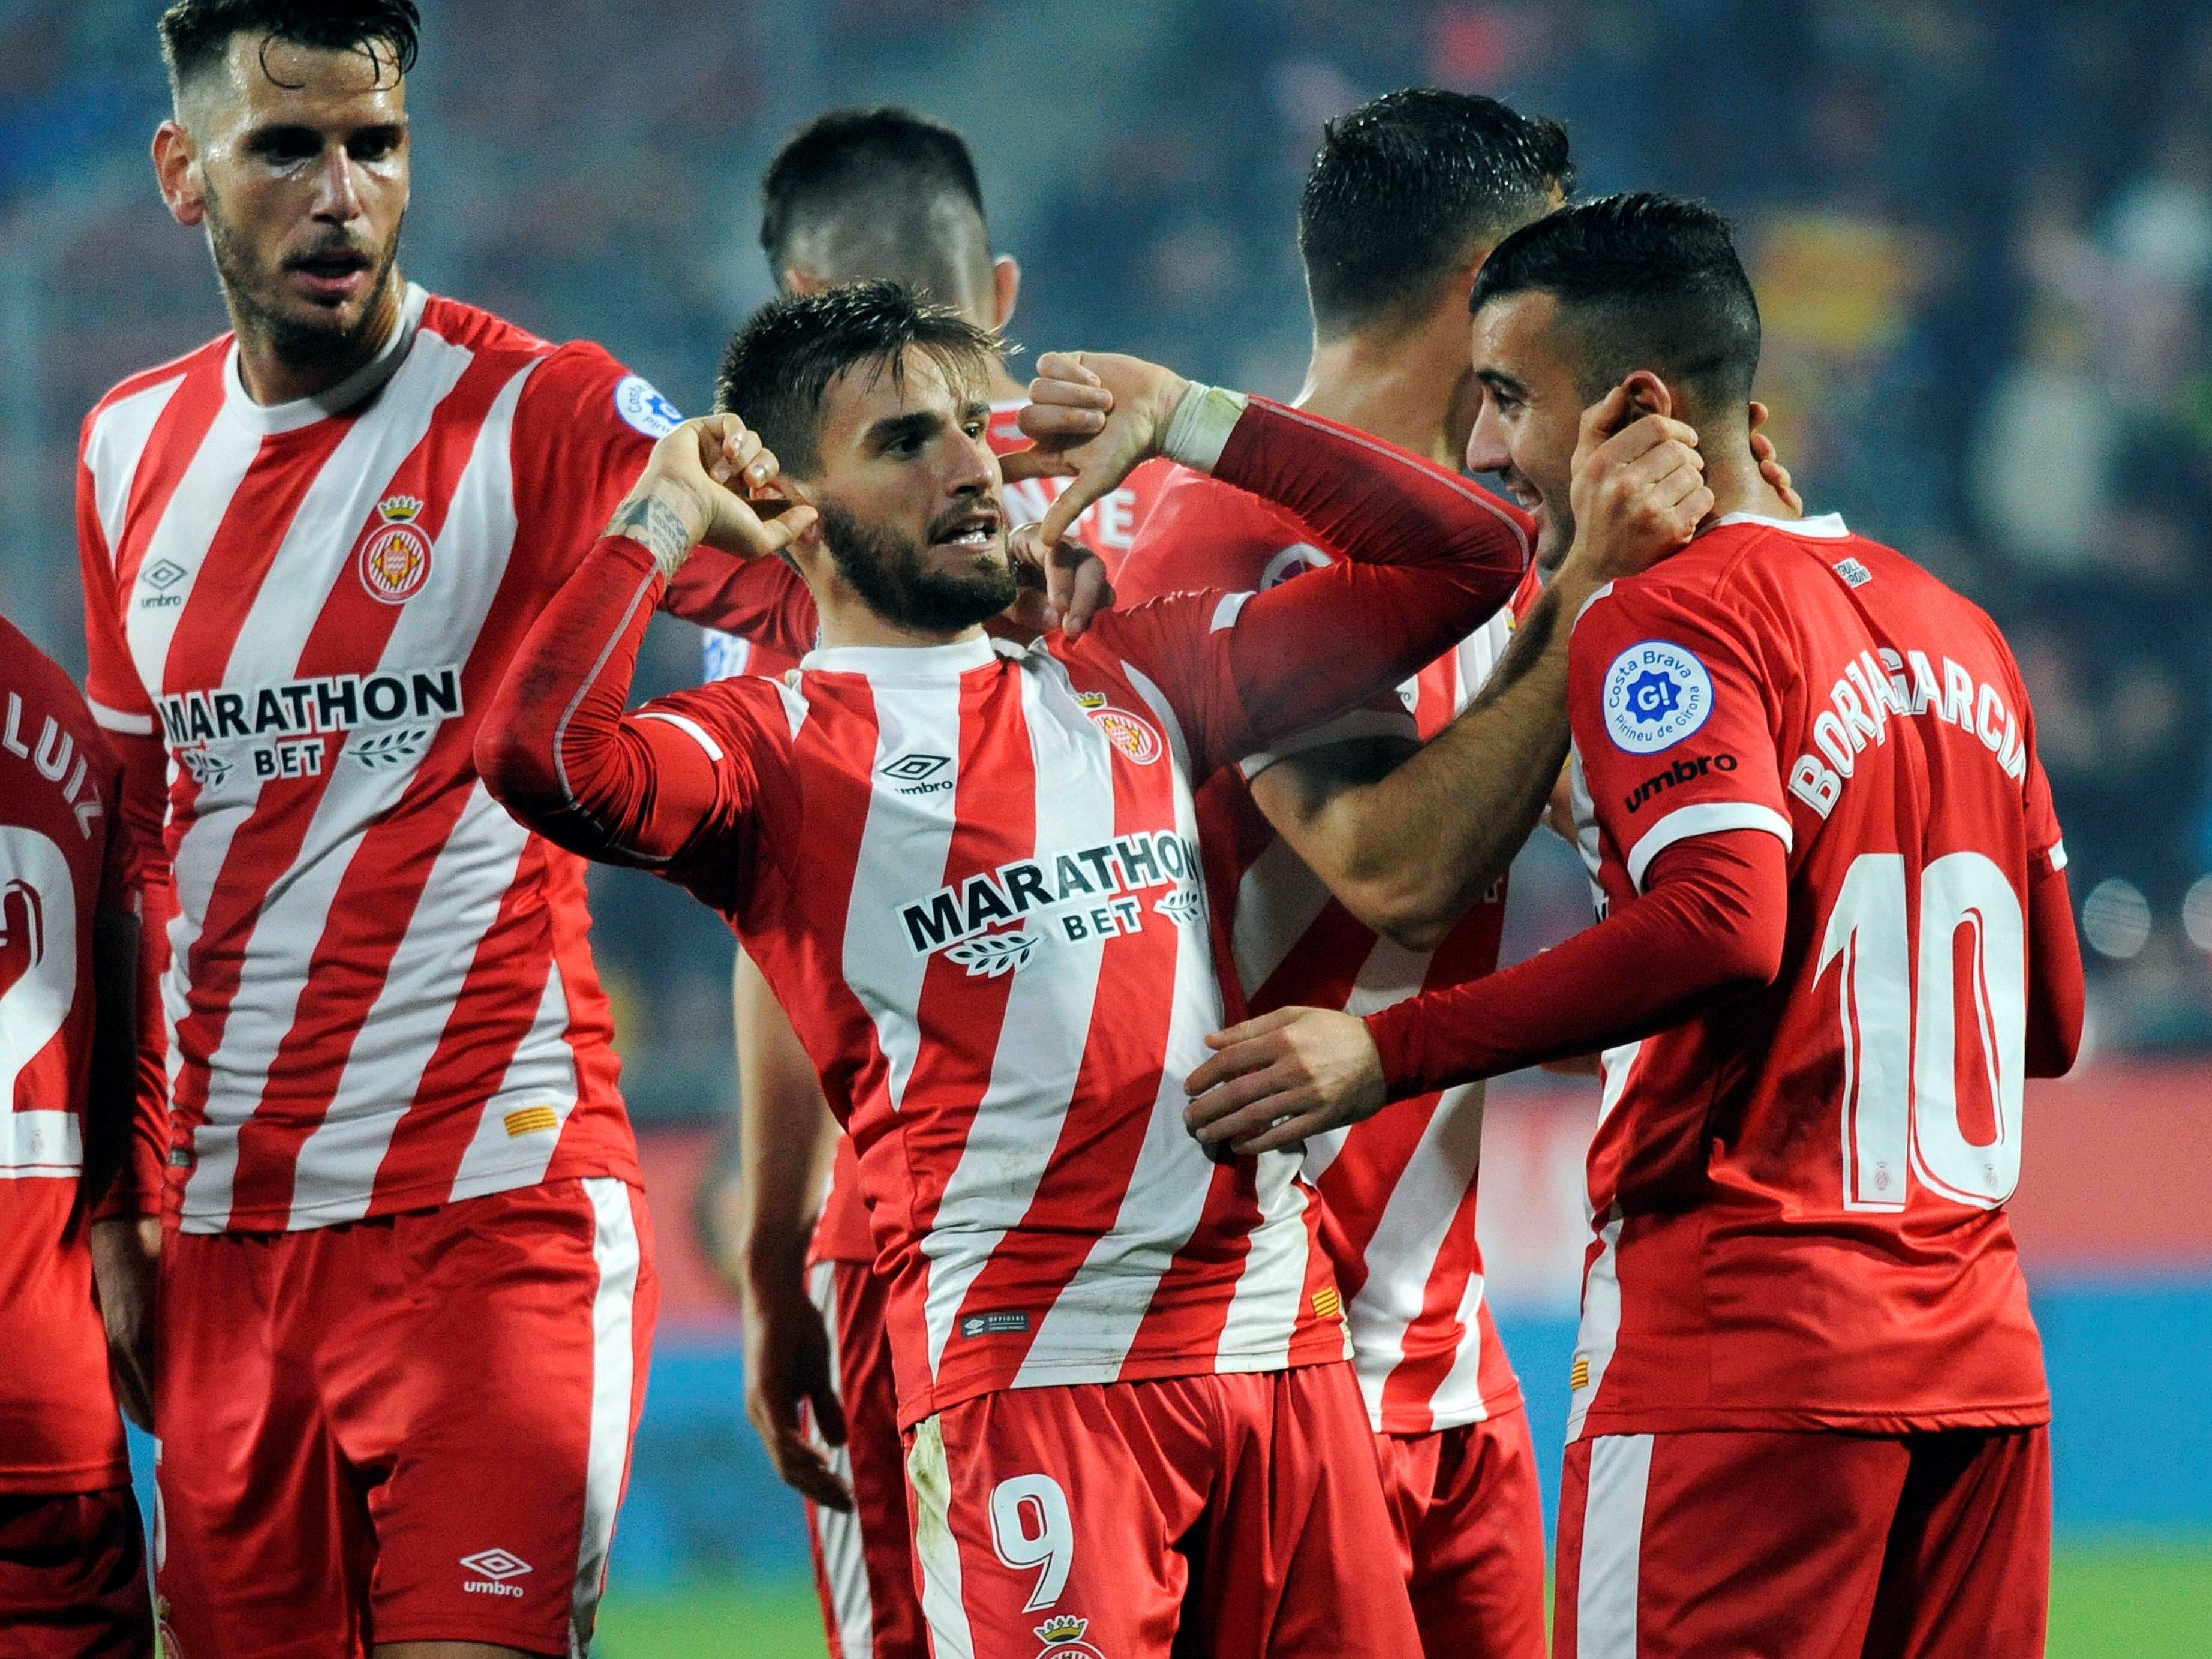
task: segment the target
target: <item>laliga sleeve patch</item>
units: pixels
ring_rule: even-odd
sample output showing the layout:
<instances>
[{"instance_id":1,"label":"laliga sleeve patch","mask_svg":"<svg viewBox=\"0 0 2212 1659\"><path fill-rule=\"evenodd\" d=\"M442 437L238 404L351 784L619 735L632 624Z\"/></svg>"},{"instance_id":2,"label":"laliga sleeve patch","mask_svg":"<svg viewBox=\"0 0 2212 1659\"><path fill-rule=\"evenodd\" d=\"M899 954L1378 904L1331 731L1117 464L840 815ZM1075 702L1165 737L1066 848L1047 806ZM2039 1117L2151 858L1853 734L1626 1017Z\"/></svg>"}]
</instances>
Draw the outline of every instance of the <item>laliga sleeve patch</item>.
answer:
<instances>
[{"instance_id":1,"label":"laliga sleeve patch","mask_svg":"<svg viewBox=\"0 0 2212 1659\"><path fill-rule=\"evenodd\" d=\"M679 411L641 376L630 374L616 386L613 395L617 412L625 422L648 438L658 439L673 429L683 419Z\"/></svg>"},{"instance_id":2,"label":"laliga sleeve patch","mask_svg":"<svg viewBox=\"0 0 2212 1659\"><path fill-rule=\"evenodd\" d=\"M1621 652L1607 670L1603 684L1603 707L1607 732L1618 747L1644 755L1663 750L1700 730L1711 713L1714 693L1710 676L1697 658L1681 647L1662 641L1646 641Z\"/></svg>"}]
</instances>

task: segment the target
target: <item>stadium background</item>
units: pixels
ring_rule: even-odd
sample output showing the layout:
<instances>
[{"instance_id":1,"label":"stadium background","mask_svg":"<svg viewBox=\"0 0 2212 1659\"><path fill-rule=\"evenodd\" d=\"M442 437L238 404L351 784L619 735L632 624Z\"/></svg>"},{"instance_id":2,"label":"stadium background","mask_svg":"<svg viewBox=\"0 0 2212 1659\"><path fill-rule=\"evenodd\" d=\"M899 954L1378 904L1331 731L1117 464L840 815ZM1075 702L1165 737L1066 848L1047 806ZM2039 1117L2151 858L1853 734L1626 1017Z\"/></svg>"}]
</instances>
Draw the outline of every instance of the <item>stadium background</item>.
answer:
<instances>
[{"instance_id":1,"label":"stadium background","mask_svg":"<svg viewBox=\"0 0 2212 1659\"><path fill-rule=\"evenodd\" d=\"M1734 216L1765 311L1771 428L1810 503L1905 550L1991 608L2012 636L2035 696L2093 969L2089 1053L2075 1079L2035 1090L2018 1220L2057 1395L2056 1655L2212 1651L2212 794L2207 794L2212 531L2212 11L2200 4L2028 0L1557 0L1507 6L1434 0L846 1L623 8L582 0L427 0L406 271L553 337L599 337L687 410L702 407L727 330L770 289L756 241L757 174L784 133L823 106L900 100L956 123L975 146L997 243L1027 270L1016 338L1137 350L1206 379L1285 396L1297 389L1308 342L1292 236L1296 190L1325 119L1389 87L1419 82L1490 91L1568 123L1585 193L1646 185L1705 197ZM726 939L710 916L642 878L595 870L596 912L664 1249L667 1304L599 1651L610 1656L816 1653L797 1502L774 1483L743 1419L734 1314L712 1272L713 1186L732 1111ZM144 149L164 106L148 0L0 0L0 607L73 668L83 663L70 503L77 422L107 384L225 327L202 241L162 213ZM1484 1213L1498 1310L1555 1472L1581 1229L1577 1172L1593 1108L1588 1087L1541 1079L1500 1087L1486 1135ZM1508 954L1522 955L1586 921L1587 890L1565 849L1539 844L1517 872ZM696 631L664 619L649 645L653 690L696 677Z\"/></svg>"}]
</instances>

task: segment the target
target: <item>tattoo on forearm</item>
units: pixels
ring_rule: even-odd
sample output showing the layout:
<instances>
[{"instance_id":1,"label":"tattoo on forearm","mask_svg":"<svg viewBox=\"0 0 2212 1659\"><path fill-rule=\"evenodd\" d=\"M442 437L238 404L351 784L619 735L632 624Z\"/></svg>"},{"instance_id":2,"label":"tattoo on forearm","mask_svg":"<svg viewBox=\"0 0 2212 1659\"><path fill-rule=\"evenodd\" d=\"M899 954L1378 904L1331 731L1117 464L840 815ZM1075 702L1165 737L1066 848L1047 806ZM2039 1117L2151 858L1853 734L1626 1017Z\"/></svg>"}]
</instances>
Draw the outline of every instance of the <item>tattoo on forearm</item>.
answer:
<instances>
[{"instance_id":1,"label":"tattoo on forearm","mask_svg":"<svg viewBox=\"0 0 2212 1659\"><path fill-rule=\"evenodd\" d=\"M681 516L658 496L650 495L624 502L611 519L604 533L606 537L625 536L641 543L653 556L664 574L672 577L683 563L694 542Z\"/></svg>"}]
</instances>

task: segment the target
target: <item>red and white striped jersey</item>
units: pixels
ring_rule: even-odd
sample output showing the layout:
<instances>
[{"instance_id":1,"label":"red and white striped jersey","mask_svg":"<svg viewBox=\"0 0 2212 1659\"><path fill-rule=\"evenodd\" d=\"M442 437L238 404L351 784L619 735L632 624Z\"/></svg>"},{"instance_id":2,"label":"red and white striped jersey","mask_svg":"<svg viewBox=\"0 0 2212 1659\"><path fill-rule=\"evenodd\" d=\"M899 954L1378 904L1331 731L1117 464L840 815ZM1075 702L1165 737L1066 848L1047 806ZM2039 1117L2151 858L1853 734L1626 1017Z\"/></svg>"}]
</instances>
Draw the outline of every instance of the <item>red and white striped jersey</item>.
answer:
<instances>
[{"instance_id":1,"label":"red and white striped jersey","mask_svg":"<svg viewBox=\"0 0 2212 1659\"><path fill-rule=\"evenodd\" d=\"M1346 1297L1357 1373L1376 1431L1418 1435L1519 1408L1520 1388L1488 1307L1474 1219L1484 1092L1478 1083L1407 1101L1366 1123L1310 1141L1304 1169L1325 1200L1322 1237ZM1456 715L1487 678L1510 637L1509 609L1385 699L1340 715L1207 781L1197 798L1213 902L1227 916L1236 976L1255 1014L1295 1005L1370 1013L1422 991L1462 982L1496 969L1504 911L1503 882L1469 912L1434 952L1415 952L1370 931L1350 913L1274 830L1253 799L1247 781L1282 754L1360 737L1431 738ZM1126 602L1194 584L1267 589L1334 562L1337 556L1316 533L1270 503L1201 474L1179 468L1164 488L1116 583ZM1469 512L1492 511L1526 530L1518 509L1483 498Z\"/></svg>"},{"instance_id":2,"label":"red and white striped jersey","mask_svg":"<svg viewBox=\"0 0 2212 1659\"><path fill-rule=\"evenodd\" d=\"M97 908L128 908L126 861L115 818L118 769L70 678L7 621L0 618L0 1342L16 1360L0 1370L0 1493L76 1493L128 1482L122 1420L112 1390L105 1328L94 1297L85 1194L86 1103L94 1030L94 925Z\"/></svg>"},{"instance_id":3,"label":"red and white striped jersey","mask_svg":"<svg viewBox=\"0 0 2212 1659\"><path fill-rule=\"evenodd\" d=\"M1389 684L1486 617L1519 575L1525 546L1509 523L1470 524L1455 506L1461 482L1407 457L1401 474L1323 422L1253 401L1222 451L1221 473L1304 502L1348 536L1344 566L1280 593L1195 593L1106 613L1081 638L817 650L786 681L732 678L620 713L656 570L635 543L606 541L533 634L485 733L488 775L514 811L593 855L654 867L730 917L787 1012L854 1145L890 1303L902 1419L910 1423L971 1395L1002 1389L1285 1367L1345 1356L1340 1304L1296 1155L1212 1162L1185 1127L1183 1079L1208 1054L1204 1037L1242 1009L1212 945L1191 781ZM1368 644L1314 664L1323 643L1349 628Z\"/></svg>"},{"instance_id":4,"label":"red and white striped jersey","mask_svg":"<svg viewBox=\"0 0 2212 1659\"><path fill-rule=\"evenodd\" d=\"M526 833L481 787L471 755L476 724L515 646L676 417L648 385L588 343L555 347L483 311L409 288L400 327L375 362L323 398L262 407L243 390L230 336L118 385L84 422L78 500L94 710L135 769L167 767L165 860L176 890L167 983L173 1195L188 1231L276 1230L337 1223L575 1175L638 1176L610 1042L610 1014L587 949L582 862Z\"/></svg>"}]
</instances>

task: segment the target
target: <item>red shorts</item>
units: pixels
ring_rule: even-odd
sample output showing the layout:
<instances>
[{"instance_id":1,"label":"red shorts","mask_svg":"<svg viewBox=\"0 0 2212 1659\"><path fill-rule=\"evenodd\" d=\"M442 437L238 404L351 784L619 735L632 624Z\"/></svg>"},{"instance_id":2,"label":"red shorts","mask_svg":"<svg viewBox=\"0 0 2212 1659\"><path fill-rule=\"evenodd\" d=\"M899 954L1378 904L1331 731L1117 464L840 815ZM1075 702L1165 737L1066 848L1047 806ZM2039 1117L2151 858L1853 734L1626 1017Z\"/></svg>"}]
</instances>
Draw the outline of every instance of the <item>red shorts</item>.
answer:
<instances>
[{"instance_id":1,"label":"red shorts","mask_svg":"<svg viewBox=\"0 0 2212 1659\"><path fill-rule=\"evenodd\" d=\"M376 1642L466 1640L563 1656L590 1638L644 1387L657 1297L649 1223L640 1194L612 1176L554 1182L393 1217L281 1234L168 1234L161 1261L156 1570L171 1659L355 1659Z\"/></svg>"},{"instance_id":2,"label":"red shorts","mask_svg":"<svg viewBox=\"0 0 2212 1659\"><path fill-rule=\"evenodd\" d=\"M1418 1436L1376 1435L1376 1445L1385 1493L1396 1528L1399 1553L1427 1659L1546 1659L1544 1530L1539 1478L1526 1412L1517 1408L1500 1417Z\"/></svg>"},{"instance_id":3,"label":"red shorts","mask_svg":"<svg viewBox=\"0 0 2212 1659\"><path fill-rule=\"evenodd\" d=\"M1831 1432L1705 1432L1598 1437L1569 1445L1564 1473L1558 1553L1556 1651L1581 1659L1760 1653L1827 1659L2041 1659L2051 1568L2051 1471L2047 1431L2039 1428L1879 1437Z\"/></svg>"},{"instance_id":4,"label":"red shorts","mask_svg":"<svg viewBox=\"0 0 2212 1659\"><path fill-rule=\"evenodd\" d=\"M0 1494L0 1659L150 1659L154 1652L153 1613L147 1580L143 1522L132 1492L127 1486L85 1494L52 1496Z\"/></svg>"},{"instance_id":5,"label":"red shorts","mask_svg":"<svg viewBox=\"0 0 2212 1659\"><path fill-rule=\"evenodd\" d=\"M846 1419L847 1444L836 1449L810 1434L854 1492L855 1508L848 1514L806 1504L816 1577L831 1659L930 1659L927 1634L913 1577L913 1547L892 1364L884 1319L887 1293L882 1280L865 1264L823 1261L808 1269L808 1291L831 1336L834 1385Z\"/></svg>"},{"instance_id":6,"label":"red shorts","mask_svg":"<svg viewBox=\"0 0 2212 1659\"><path fill-rule=\"evenodd\" d=\"M921 1598L939 1653L996 1659L1168 1659L1171 1653L1202 1653L1212 1659L1406 1659L1419 1641L1395 1555L1375 1546L1389 1528L1363 1404L1349 1364L1340 1363L1283 1371L1008 1390L964 1401L916 1425L908 1440Z\"/></svg>"}]
</instances>

